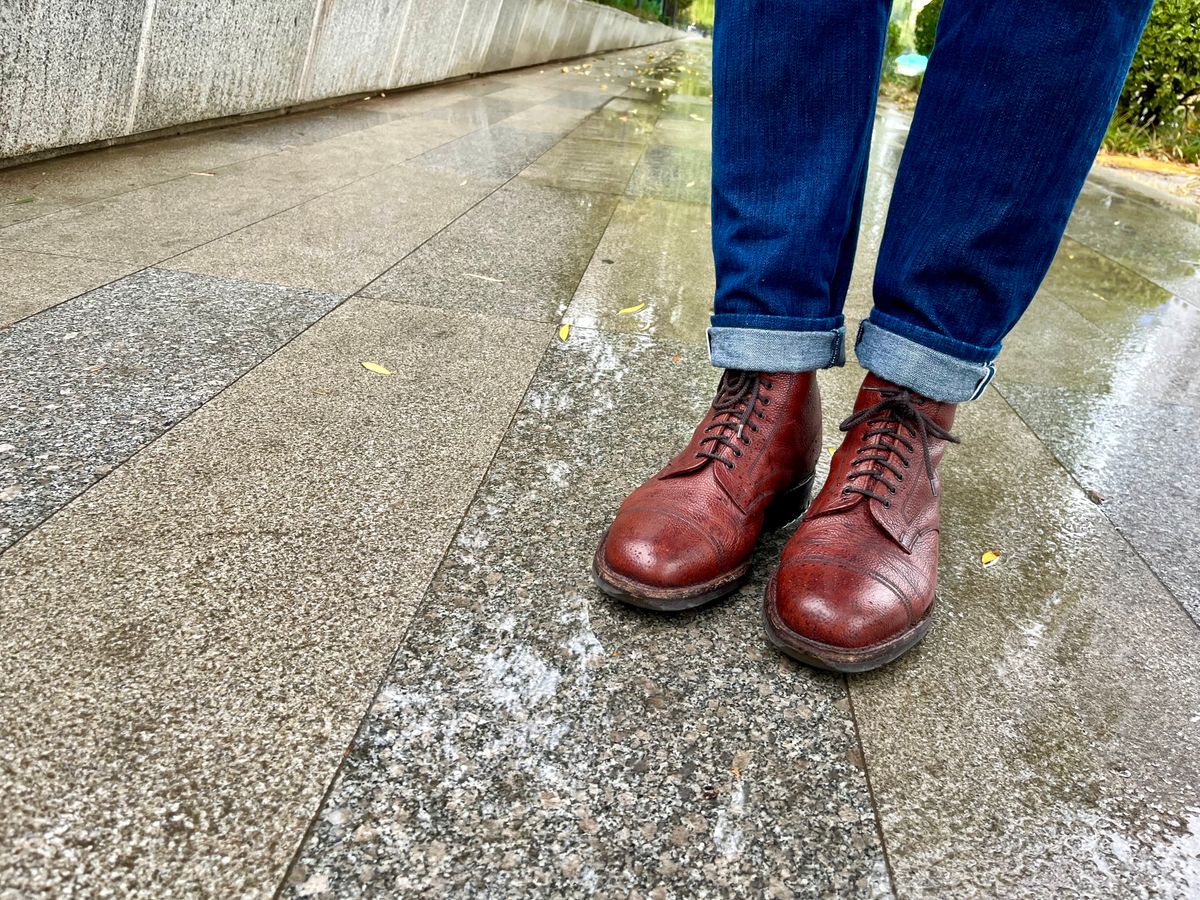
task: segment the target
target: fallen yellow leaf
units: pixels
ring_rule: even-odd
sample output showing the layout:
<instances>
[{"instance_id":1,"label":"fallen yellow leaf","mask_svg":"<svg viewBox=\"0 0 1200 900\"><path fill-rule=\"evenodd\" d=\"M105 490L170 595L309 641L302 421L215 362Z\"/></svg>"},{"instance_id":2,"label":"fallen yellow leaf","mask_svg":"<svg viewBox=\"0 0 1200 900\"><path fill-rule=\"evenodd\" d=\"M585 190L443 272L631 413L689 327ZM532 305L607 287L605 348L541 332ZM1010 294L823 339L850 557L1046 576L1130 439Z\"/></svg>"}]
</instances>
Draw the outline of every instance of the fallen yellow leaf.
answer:
<instances>
[{"instance_id":1,"label":"fallen yellow leaf","mask_svg":"<svg viewBox=\"0 0 1200 900\"><path fill-rule=\"evenodd\" d=\"M984 567L989 567L995 564L1000 560L1002 555L1000 551L990 550L985 552L981 556L981 562Z\"/></svg>"},{"instance_id":2,"label":"fallen yellow leaf","mask_svg":"<svg viewBox=\"0 0 1200 900\"><path fill-rule=\"evenodd\" d=\"M627 315L639 312L645 308L646 304L643 302L636 305L620 309L618 314Z\"/></svg>"},{"instance_id":3,"label":"fallen yellow leaf","mask_svg":"<svg viewBox=\"0 0 1200 900\"><path fill-rule=\"evenodd\" d=\"M389 375L394 374L389 370L380 364L373 362L362 362L361 365L367 370L380 375Z\"/></svg>"},{"instance_id":4,"label":"fallen yellow leaf","mask_svg":"<svg viewBox=\"0 0 1200 900\"><path fill-rule=\"evenodd\" d=\"M563 324L558 331L558 337L560 341L565 342L568 340L571 328L570 324Z\"/></svg>"}]
</instances>

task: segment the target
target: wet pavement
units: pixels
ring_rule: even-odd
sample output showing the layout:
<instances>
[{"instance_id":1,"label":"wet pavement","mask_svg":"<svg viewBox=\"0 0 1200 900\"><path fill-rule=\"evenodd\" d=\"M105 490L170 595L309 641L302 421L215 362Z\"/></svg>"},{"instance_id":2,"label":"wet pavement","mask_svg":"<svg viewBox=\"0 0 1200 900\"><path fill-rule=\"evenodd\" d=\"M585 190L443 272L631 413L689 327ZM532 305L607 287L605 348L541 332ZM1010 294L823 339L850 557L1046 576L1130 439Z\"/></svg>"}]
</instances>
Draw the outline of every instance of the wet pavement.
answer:
<instances>
[{"instance_id":1,"label":"wet pavement","mask_svg":"<svg viewBox=\"0 0 1200 900\"><path fill-rule=\"evenodd\" d=\"M707 211L711 106L707 44L693 42L484 77L289 117L70 157L0 174L0 761L0 897L53 896L1075 897L1200 896L1200 521L1193 473L1200 423L1200 224L1116 174L1098 171L1083 192L1050 276L1002 355L995 387L959 417L964 444L947 458L940 612L931 638L895 666L850 680L807 670L775 654L759 630L759 593L782 536L759 549L754 581L725 603L664 619L601 598L587 577L591 553L615 505L685 439L716 383L703 347L713 281ZM908 116L880 108L849 318L862 318ZM822 375L829 447L861 374L853 364Z\"/></svg>"}]
</instances>

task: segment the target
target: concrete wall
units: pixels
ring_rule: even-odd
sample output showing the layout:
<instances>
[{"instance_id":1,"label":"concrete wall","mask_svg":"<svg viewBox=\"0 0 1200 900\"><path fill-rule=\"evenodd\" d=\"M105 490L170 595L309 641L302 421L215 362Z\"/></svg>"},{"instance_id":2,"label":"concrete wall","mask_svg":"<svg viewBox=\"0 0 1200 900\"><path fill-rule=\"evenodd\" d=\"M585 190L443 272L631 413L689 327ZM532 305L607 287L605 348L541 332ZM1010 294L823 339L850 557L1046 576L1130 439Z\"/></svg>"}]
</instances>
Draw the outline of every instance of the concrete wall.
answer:
<instances>
[{"instance_id":1,"label":"concrete wall","mask_svg":"<svg viewBox=\"0 0 1200 900\"><path fill-rule=\"evenodd\" d=\"M207 119L266 111L355 93L390 89L672 39L679 32L585 0L0 0L0 159L117 138Z\"/></svg>"}]
</instances>

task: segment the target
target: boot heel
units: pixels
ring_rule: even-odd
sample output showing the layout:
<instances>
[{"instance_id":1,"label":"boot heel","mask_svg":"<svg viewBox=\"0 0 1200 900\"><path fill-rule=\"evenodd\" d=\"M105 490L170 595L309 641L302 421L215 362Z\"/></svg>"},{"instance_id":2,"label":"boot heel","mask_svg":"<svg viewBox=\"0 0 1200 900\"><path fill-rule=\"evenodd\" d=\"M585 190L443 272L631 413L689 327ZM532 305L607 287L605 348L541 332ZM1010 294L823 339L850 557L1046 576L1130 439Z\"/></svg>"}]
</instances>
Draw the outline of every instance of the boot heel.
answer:
<instances>
[{"instance_id":1,"label":"boot heel","mask_svg":"<svg viewBox=\"0 0 1200 900\"><path fill-rule=\"evenodd\" d=\"M780 529L799 519L807 509L810 503L815 473L814 471L804 481L775 498L767 509L764 518L764 531L772 531Z\"/></svg>"}]
</instances>

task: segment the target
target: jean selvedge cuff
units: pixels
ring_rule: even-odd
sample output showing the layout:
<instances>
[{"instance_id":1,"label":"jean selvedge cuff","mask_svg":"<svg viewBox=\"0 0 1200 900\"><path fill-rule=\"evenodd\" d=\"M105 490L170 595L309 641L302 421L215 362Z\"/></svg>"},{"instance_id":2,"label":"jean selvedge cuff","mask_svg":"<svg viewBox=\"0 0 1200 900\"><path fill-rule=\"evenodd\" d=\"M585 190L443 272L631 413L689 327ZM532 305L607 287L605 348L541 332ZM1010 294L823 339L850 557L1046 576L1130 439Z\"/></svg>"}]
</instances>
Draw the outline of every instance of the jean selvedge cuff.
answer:
<instances>
[{"instance_id":1,"label":"jean selvedge cuff","mask_svg":"<svg viewBox=\"0 0 1200 900\"><path fill-rule=\"evenodd\" d=\"M982 363L964 360L930 348L865 320L860 325L855 344L855 351L860 364L876 375L940 402L958 403L979 399L995 374L994 362Z\"/></svg>"},{"instance_id":2,"label":"jean selvedge cuff","mask_svg":"<svg viewBox=\"0 0 1200 900\"><path fill-rule=\"evenodd\" d=\"M709 355L713 365L720 368L770 372L802 372L845 365L845 327L825 331L796 331L722 326L708 328Z\"/></svg>"}]
</instances>

